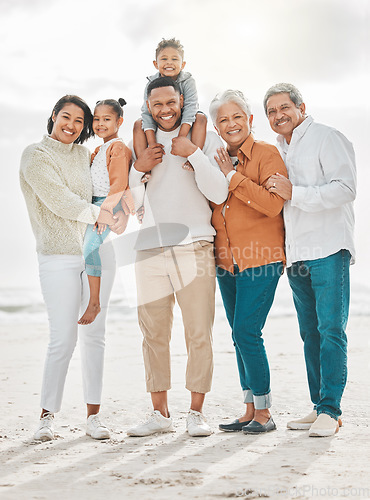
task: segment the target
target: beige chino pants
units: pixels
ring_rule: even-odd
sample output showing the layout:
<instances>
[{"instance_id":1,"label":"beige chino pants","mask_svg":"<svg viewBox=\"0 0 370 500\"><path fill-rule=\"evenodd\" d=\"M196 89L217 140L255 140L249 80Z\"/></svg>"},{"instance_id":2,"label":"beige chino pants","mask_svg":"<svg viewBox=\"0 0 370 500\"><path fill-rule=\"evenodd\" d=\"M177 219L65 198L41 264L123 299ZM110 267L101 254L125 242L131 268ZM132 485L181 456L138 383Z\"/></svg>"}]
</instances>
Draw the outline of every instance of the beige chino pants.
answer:
<instances>
[{"instance_id":1,"label":"beige chino pants","mask_svg":"<svg viewBox=\"0 0 370 500\"><path fill-rule=\"evenodd\" d=\"M205 393L210 391L213 371L212 332L215 307L215 264L213 250L213 244L206 241L199 241L192 244L138 251L136 262L136 275L138 298L138 314L139 324L143 334L143 353L146 377L147 392L156 392L169 390L171 386L170 342L173 319L173 309L176 298L182 313L188 359L186 373L186 388L191 392Z\"/></svg>"}]
</instances>

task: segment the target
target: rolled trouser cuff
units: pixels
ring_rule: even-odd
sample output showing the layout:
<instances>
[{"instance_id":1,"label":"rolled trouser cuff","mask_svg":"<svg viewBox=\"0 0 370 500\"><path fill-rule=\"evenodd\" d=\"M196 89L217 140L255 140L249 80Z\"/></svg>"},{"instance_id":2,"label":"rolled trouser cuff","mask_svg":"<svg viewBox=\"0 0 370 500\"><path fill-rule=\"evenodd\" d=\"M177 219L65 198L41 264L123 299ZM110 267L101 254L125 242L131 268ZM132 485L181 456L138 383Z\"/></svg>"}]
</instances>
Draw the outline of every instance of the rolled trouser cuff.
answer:
<instances>
[{"instance_id":1,"label":"rolled trouser cuff","mask_svg":"<svg viewBox=\"0 0 370 500\"><path fill-rule=\"evenodd\" d=\"M253 395L252 391L249 389L243 391L244 398L244 402L245 404L249 403L253 403L256 410L260 410L264 409L269 408L272 406L272 400L271 391L267 394L263 395Z\"/></svg>"},{"instance_id":2,"label":"rolled trouser cuff","mask_svg":"<svg viewBox=\"0 0 370 500\"><path fill-rule=\"evenodd\" d=\"M249 389L245 390L243 390L244 403L246 404L249 403L253 403L253 394L251 390Z\"/></svg>"}]
</instances>

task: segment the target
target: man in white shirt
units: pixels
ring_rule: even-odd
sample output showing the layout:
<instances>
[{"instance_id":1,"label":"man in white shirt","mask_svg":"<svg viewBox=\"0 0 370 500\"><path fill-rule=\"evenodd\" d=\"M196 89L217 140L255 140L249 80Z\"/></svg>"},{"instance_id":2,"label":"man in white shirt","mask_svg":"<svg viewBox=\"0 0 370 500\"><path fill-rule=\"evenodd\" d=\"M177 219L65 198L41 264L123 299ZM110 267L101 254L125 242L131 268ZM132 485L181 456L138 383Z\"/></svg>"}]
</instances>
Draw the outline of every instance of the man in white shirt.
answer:
<instances>
[{"instance_id":1,"label":"man in white shirt","mask_svg":"<svg viewBox=\"0 0 370 500\"><path fill-rule=\"evenodd\" d=\"M330 127L314 122L312 116L306 116L305 105L298 89L289 83L276 84L268 90L264 98L265 111L272 129L278 133L278 147L287 167L289 180L278 174L269 179L267 187L285 199L284 214L286 241L287 273L298 318L301 336L304 342L304 350L310 395L314 406L313 411L305 417L287 423L289 429L309 429L309 435L319 437L334 435L339 430L341 413L340 404L347 377L347 339L345 331L349 312L349 265L354 262L355 254L353 233L354 227L354 214L353 203L356 193L356 176L355 157L352 145L340 132Z\"/></svg>"},{"instance_id":2,"label":"man in white shirt","mask_svg":"<svg viewBox=\"0 0 370 500\"><path fill-rule=\"evenodd\" d=\"M137 251L136 270L139 324L143 333L143 350L147 390L151 395L154 410L149 420L130 429L127 434L134 436L143 436L155 433L172 431L172 423L167 404L167 392L171 387L170 354L169 347L173 317L173 309L176 297L182 313L188 357L186 376L186 387L191 393L191 405L187 420L187 432L193 436L206 436L212 433L201 412L205 395L210 390L213 368L212 345L212 329L214 317L215 269L213 246L215 231L211 225L211 212L209 201L219 204L227 199L228 187L226 179L214 159L217 149L223 145L215 133L208 132L203 151L198 148L186 137L178 137L183 99L177 84L170 77L161 77L148 84L148 108L158 126L156 134L157 144L148 148L141 153L131 169L129 180L136 207L144 206L144 215L136 246ZM190 162L195 171L183 170L184 158ZM151 175L145 187L141 181L144 174L151 171Z\"/></svg>"}]
</instances>

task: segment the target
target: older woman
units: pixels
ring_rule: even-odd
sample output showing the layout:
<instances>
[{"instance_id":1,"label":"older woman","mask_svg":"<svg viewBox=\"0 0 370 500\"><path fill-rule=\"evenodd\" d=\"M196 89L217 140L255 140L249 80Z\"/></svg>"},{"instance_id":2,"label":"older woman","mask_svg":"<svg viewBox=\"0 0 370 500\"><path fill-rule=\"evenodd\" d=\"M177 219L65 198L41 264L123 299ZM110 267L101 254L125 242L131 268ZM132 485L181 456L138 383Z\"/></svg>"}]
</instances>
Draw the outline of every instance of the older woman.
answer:
<instances>
[{"instance_id":1,"label":"older woman","mask_svg":"<svg viewBox=\"0 0 370 500\"><path fill-rule=\"evenodd\" d=\"M26 202L32 227L36 240L41 286L49 317L50 337L45 363L41 397L42 412L39 427L35 434L35 439L46 441L54 438L53 414L60 410L64 386L69 363L77 340L79 311L81 306L86 307L88 299L88 287L82 254L82 245L86 224L93 224L97 221L113 224L112 230L119 232L123 230L125 219L120 213L116 221L92 204L92 187L90 175L90 151L81 145L91 134L92 114L86 103L78 96L68 95L61 98L55 105L47 127L49 135L45 135L41 142L28 146L22 156L20 172L20 183ZM101 296L102 312L93 324L81 327L80 334L84 395L87 406L87 434L96 439L109 439L109 431L100 421L98 415L101 399L106 311L115 273L111 255L105 255L110 264L103 270Z\"/></svg>"},{"instance_id":2,"label":"older woman","mask_svg":"<svg viewBox=\"0 0 370 500\"><path fill-rule=\"evenodd\" d=\"M269 366L262 337L262 330L273 301L279 278L283 271L284 257L284 227L281 211L285 200L266 189L266 183L270 176L277 173L287 176L286 169L278 151L274 146L255 140L251 132L253 118L247 101L240 91L229 90L214 98L210 106L210 113L217 132L227 144L227 151L219 148L217 162L229 183L229 194L225 203L214 207L212 222L217 232L215 240L217 272L218 281L228 321L232 329L232 337L234 342L240 379L246 406L245 414L230 424L220 424L219 428L224 431L242 431L247 434L256 434L275 430L276 426L270 414L271 399Z\"/></svg>"}]
</instances>

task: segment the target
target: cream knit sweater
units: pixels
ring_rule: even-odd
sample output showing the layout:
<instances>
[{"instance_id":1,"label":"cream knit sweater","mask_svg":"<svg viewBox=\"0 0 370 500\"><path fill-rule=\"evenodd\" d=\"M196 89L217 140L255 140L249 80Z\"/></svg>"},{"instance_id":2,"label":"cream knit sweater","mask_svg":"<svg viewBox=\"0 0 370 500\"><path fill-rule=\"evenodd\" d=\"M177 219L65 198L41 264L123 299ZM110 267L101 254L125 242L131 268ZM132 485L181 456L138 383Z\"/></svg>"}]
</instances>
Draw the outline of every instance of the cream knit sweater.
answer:
<instances>
[{"instance_id":1,"label":"cream knit sweater","mask_svg":"<svg viewBox=\"0 0 370 500\"><path fill-rule=\"evenodd\" d=\"M82 253L83 238L87 223L94 224L99 214L100 208L91 204L92 194L92 186L90 174L90 152L83 146L74 144L64 144L45 135L40 143L32 144L25 149L21 158L20 175L21 188L24 195L32 227L36 240L36 248L37 252L48 255L57 254L78 255Z\"/></svg>"}]
</instances>

